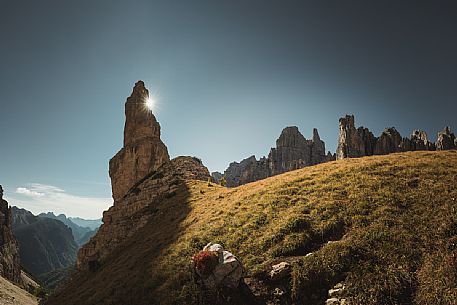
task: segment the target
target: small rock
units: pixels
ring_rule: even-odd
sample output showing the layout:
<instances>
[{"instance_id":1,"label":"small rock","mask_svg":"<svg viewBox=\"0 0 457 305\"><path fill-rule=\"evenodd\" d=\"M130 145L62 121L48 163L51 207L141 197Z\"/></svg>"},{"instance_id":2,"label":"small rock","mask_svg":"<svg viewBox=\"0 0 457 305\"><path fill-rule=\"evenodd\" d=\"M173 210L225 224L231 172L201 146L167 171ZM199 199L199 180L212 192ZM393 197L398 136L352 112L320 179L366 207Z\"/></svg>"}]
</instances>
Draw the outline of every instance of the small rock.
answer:
<instances>
[{"instance_id":1,"label":"small rock","mask_svg":"<svg viewBox=\"0 0 457 305\"><path fill-rule=\"evenodd\" d=\"M285 262L282 262L278 264L272 266L272 270L270 272L270 276L271 280L279 280L283 278L289 274L290 272L291 266L289 263Z\"/></svg>"},{"instance_id":2,"label":"small rock","mask_svg":"<svg viewBox=\"0 0 457 305\"><path fill-rule=\"evenodd\" d=\"M343 288L338 288L334 289L330 289L328 292L328 296L331 298L339 296L341 296L341 295L344 290Z\"/></svg>"},{"instance_id":3,"label":"small rock","mask_svg":"<svg viewBox=\"0 0 457 305\"><path fill-rule=\"evenodd\" d=\"M337 298L329 298L331 299L327 299L325 303L325 305L340 305L340 300Z\"/></svg>"},{"instance_id":4,"label":"small rock","mask_svg":"<svg viewBox=\"0 0 457 305\"><path fill-rule=\"evenodd\" d=\"M282 297L280 296L284 295L285 292L279 288L275 288L273 295L276 297Z\"/></svg>"}]
</instances>

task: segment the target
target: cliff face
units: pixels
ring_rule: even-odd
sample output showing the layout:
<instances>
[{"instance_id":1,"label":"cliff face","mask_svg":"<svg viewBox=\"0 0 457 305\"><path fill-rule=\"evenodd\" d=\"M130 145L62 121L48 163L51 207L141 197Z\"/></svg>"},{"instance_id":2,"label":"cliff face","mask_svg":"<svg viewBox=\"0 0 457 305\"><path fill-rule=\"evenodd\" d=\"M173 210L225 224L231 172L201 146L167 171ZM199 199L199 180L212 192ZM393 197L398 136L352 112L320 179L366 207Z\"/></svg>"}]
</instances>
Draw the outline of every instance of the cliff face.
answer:
<instances>
[{"instance_id":1,"label":"cliff face","mask_svg":"<svg viewBox=\"0 0 457 305\"><path fill-rule=\"evenodd\" d=\"M131 96L127 98L125 105L125 114L126 118L124 130L124 147L109 161L109 174L111 178L112 192L114 200L120 200L137 181L169 160L167 148L160 139L160 126L152 112L146 108L146 102L150 96L142 81L138 81L135 85Z\"/></svg>"},{"instance_id":2,"label":"cliff face","mask_svg":"<svg viewBox=\"0 0 457 305\"><path fill-rule=\"evenodd\" d=\"M436 144L436 149L439 150L446 150L453 149L457 148L457 143L455 135L451 132L450 127L446 127L444 130L438 133L438 138Z\"/></svg>"},{"instance_id":3,"label":"cliff face","mask_svg":"<svg viewBox=\"0 0 457 305\"><path fill-rule=\"evenodd\" d=\"M0 184L0 276L8 279L13 282L20 283L21 279L20 261L18 244L12 232L12 213L7 201L3 199L3 190Z\"/></svg>"},{"instance_id":4,"label":"cliff face","mask_svg":"<svg viewBox=\"0 0 457 305\"><path fill-rule=\"evenodd\" d=\"M325 144L320 138L317 129L313 129L313 140L307 140L299 131L297 127L293 126L284 128L276 142L276 147L271 149L269 155L258 160L253 156L243 160L240 163L236 162L231 163L224 173L225 178L229 187L233 187L252 182L289 171L329 161L334 160L334 156L325 154ZM212 176L217 180L218 172Z\"/></svg>"},{"instance_id":5,"label":"cliff face","mask_svg":"<svg viewBox=\"0 0 457 305\"><path fill-rule=\"evenodd\" d=\"M400 134L394 127L386 128L380 136L376 138L367 128L361 127L355 129L354 115L347 115L339 120L339 135L338 146L335 158L340 159L376 155L383 155L398 152L424 150L447 150L456 148L456 140L455 136L448 127L438 134L438 138L436 144L429 141L426 131L414 130L409 138L403 138Z\"/></svg>"},{"instance_id":6,"label":"cliff face","mask_svg":"<svg viewBox=\"0 0 457 305\"><path fill-rule=\"evenodd\" d=\"M102 265L106 257L117 247L150 221L151 217L156 216L159 212L156 208L158 204L182 191L185 187L185 181L197 179L206 181L210 176L208 171L197 157L178 157L170 161L166 147L160 139L160 127L153 114L144 109L144 101L149 94L141 81L136 84L131 97L126 101L126 120L124 134L124 146L121 150L110 162L110 173L112 184L114 202L113 206L103 213L103 223L94 237L80 249L77 259L77 267L81 270L95 270Z\"/></svg>"}]
</instances>

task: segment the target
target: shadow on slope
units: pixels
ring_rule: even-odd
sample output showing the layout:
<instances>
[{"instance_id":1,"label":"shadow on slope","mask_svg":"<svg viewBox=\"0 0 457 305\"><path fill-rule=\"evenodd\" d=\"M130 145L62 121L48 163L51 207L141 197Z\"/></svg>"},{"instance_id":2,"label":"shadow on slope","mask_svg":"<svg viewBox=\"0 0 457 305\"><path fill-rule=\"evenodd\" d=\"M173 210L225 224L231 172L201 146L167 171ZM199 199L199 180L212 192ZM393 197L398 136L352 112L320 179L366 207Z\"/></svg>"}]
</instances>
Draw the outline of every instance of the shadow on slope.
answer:
<instances>
[{"instance_id":1,"label":"shadow on slope","mask_svg":"<svg viewBox=\"0 0 457 305\"><path fill-rule=\"evenodd\" d=\"M181 183L178 190L174 196L147 208L153 215L149 222L129 239L125 241L110 254L97 271L92 272L88 271L75 274L68 285L49 299L47 304L76 304L80 305L85 304L123 304L127 305L158 304L154 299L153 290L163 283L160 270L155 271L151 263L159 256L164 254L163 250L175 241L181 229L180 222L188 215L190 208L187 204L189 194L185 183Z\"/></svg>"},{"instance_id":2,"label":"shadow on slope","mask_svg":"<svg viewBox=\"0 0 457 305\"><path fill-rule=\"evenodd\" d=\"M337 161L291 172L231 189L213 186L201 181L186 181L174 196L159 203L152 220L111 254L96 272L78 274L65 290L55 295L48 304L88 305L97 304L127 305L164 304L199 304L199 293L193 283L189 266L190 257L209 241L220 243L240 258L247 270L248 284L259 297L274 304L323 304L328 296L328 290L341 281L346 288L345 297L352 304L451 304L457 295L457 259L457 207L457 152L415 152ZM289 261L292 265L292 273L280 282L268 282L268 273L272 265L280 261ZM282 288L282 296L274 295L276 288Z\"/></svg>"}]
</instances>

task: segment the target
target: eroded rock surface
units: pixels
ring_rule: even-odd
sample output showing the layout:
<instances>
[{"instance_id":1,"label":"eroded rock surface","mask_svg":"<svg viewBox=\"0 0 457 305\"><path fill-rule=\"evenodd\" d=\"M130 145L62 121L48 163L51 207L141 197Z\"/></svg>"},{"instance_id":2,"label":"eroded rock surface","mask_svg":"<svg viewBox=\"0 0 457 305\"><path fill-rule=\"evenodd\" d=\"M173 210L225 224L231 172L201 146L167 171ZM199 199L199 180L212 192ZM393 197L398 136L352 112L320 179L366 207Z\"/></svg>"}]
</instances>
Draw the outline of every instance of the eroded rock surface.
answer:
<instances>
[{"instance_id":1,"label":"eroded rock surface","mask_svg":"<svg viewBox=\"0 0 457 305\"><path fill-rule=\"evenodd\" d=\"M436 149L439 150L444 150L455 149L456 147L456 139L455 135L451 131L450 127L444 127L446 128L442 131L438 133L438 138L436 144Z\"/></svg>"},{"instance_id":2,"label":"eroded rock surface","mask_svg":"<svg viewBox=\"0 0 457 305\"><path fill-rule=\"evenodd\" d=\"M340 159L366 156L377 155L381 155L398 152L424 150L442 150L455 149L457 146L455 137L448 126L438 134L438 139L436 144L430 141L425 131L418 130L414 130L409 138L403 138L400 134L394 127L386 128L379 137L375 137L367 128L362 127L356 128L353 115L347 115L339 120L339 135L338 146L335 158Z\"/></svg>"},{"instance_id":3,"label":"eroded rock surface","mask_svg":"<svg viewBox=\"0 0 457 305\"><path fill-rule=\"evenodd\" d=\"M110 161L110 173L114 202L113 206L103 213L103 223L94 237L80 249L77 259L77 268L85 270L94 270L100 267L107 256L119 245L148 223L151 217L158 212L156 208L157 204L183 191L188 180L207 180L210 176L207 168L202 164L200 159L193 157L178 157L170 161L167 149L160 139L160 126L153 114L145 108L145 102L148 97L148 92L144 87L144 83L140 81L136 83L132 94L127 100L125 107L126 119L124 133L124 147Z\"/></svg>"},{"instance_id":4,"label":"eroded rock surface","mask_svg":"<svg viewBox=\"0 0 457 305\"><path fill-rule=\"evenodd\" d=\"M284 128L276 142L276 147L271 149L268 157L263 157L258 160L253 156L238 162L231 163L224 173L224 176L227 181L227 186L233 187L252 182L289 171L329 161L335 160L335 156L330 153L325 154L325 144L320 138L317 129L313 129L313 140L307 140L299 131L297 127L293 126Z\"/></svg>"},{"instance_id":5,"label":"eroded rock surface","mask_svg":"<svg viewBox=\"0 0 457 305\"><path fill-rule=\"evenodd\" d=\"M7 201L3 199L3 189L0 184L0 276L17 283L21 283L21 276L19 252L18 244L12 232L12 213Z\"/></svg>"},{"instance_id":6,"label":"eroded rock surface","mask_svg":"<svg viewBox=\"0 0 457 305\"><path fill-rule=\"evenodd\" d=\"M113 199L118 200L122 198L135 183L150 172L156 169L169 160L168 150L160 138L160 126L152 112L146 106L146 102L150 96L142 81L138 81L135 85L131 96L127 98L125 105L125 114L126 118L124 130L124 147L110 160L109 167L109 172L111 179Z\"/></svg>"},{"instance_id":7,"label":"eroded rock surface","mask_svg":"<svg viewBox=\"0 0 457 305\"><path fill-rule=\"evenodd\" d=\"M151 217L158 212L155 208L158 202L172 197L185 186L185 182L189 180L199 180L206 181L210 177L208 169L204 166L199 159L192 157L177 157L164 164L155 171L153 171L134 185L123 198L115 201L113 206L103 213L103 223L95 236L79 250L77 261L77 267L80 269L97 269L108 255L121 243L126 240L142 227L147 224Z\"/></svg>"}]
</instances>

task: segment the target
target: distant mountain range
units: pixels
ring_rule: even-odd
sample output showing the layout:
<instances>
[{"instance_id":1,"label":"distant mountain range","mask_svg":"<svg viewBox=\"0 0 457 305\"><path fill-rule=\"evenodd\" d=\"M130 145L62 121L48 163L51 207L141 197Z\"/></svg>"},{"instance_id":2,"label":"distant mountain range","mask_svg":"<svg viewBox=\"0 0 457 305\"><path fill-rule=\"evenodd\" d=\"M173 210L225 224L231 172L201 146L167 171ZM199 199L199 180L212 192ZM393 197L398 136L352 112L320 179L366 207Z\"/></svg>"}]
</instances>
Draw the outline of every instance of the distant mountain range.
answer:
<instances>
[{"instance_id":1,"label":"distant mountain range","mask_svg":"<svg viewBox=\"0 0 457 305\"><path fill-rule=\"evenodd\" d=\"M100 226L102 223L102 219L84 219L77 217L68 217L69 220L81 227L84 227L89 228L92 230L97 230Z\"/></svg>"},{"instance_id":2,"label":"distant mountain range","mask_svg":"<svg viewBox=\"0 0 457 305\"><path fill-rule=\"evenodd\" d=\"M101 220L86 220L79 218L74 218L81 224L87 224L90 226L84 227L80 226L68 218L63 214L56 216L52 212L39 214L38 216L33 215L30 211L12 206L12 222L13 233L16 237L19 243L19 250L22 266L40 280L49 288L54 288L61 280L65 279L75 262L78 249L92 237L98 229L95 223L101 223Z\"/></svg>"},{"instance_id":3,"label":"distant mountain range","mask_svg":"<svg viewBox=\"0 0 457 305\"><path fill-rule=\"evenodd\" d=\"M46 213L42 213L38 215L38 217L54 219L59 220L71 229L74 239L78 246L78 248L84 244L97 232L98 228L101 224L101 219L95 220L87 220L79 218L68 218L63 214L56 215L51 212Z\"/></svg>"},{"instance_id":4,"label":"distant mountain range","mask_svg":"<svg viewBox=\"0 0 457 305\"><path fill-rule=\"evenodd\" d=\"M22 264L26 270L42 281L42 275L56 269L67 268L75 263L78 246L74 240L71 229L61 222L55 219L45 218L35 216L30 212L24 209L20 209L16 207L12 207L13 217L13 233L16 237L19 243L19 252Z\"/></svg>"}]
</instances>

